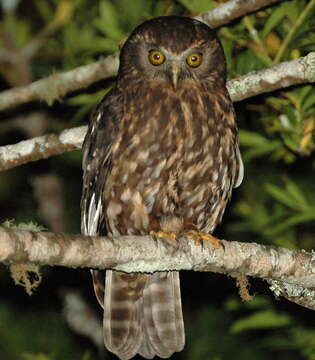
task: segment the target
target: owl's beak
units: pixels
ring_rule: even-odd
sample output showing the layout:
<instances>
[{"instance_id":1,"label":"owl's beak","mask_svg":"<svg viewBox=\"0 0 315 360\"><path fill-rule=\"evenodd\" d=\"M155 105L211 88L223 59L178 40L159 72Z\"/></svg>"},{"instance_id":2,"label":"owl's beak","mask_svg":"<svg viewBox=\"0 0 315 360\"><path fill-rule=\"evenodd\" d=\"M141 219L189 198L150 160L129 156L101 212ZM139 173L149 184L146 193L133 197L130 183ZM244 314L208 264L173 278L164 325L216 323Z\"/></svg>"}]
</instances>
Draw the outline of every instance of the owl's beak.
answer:
<instances>
[{"instance_id":1,"label":"owl's beak","mask_svg":"<svg viewBox=\"0 0 315 360\"><path fill-rule=\"evenodd\" d=\"M177 87L179 76L180 68L180 64L179 64L175 62L173 63L172 64L172 68L171 66L172 72L172 83L175 90Z\"/></svg>"}]
</instances>

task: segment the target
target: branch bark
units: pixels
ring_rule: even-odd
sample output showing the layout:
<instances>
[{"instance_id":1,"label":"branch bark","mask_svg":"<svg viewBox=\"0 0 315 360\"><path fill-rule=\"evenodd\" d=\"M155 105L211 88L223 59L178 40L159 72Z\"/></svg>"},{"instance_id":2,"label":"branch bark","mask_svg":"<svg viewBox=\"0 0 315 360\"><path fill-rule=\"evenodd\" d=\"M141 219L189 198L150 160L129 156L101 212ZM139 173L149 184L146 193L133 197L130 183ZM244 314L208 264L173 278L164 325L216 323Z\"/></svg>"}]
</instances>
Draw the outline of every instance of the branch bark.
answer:
<instances>
[{"instance_id":1,"label":"branch bark","mask_svg":"<svg viewBox=\"0 0 315 360\"><path fill-rule=\"evenodd\" d=\"M302 286L294 285L281 281L273 280L268 280L269 285L270 283L270 288L274 293L278 297L283 297L292 302L296 303L296 304L307 308L315 311L315 292L314 288L310 289L311 288L306 288Z\"/></svg>"},{"instance_id":2,"label":"branch bark","mask_svg":"<svg viewBox=\"0 0 315 360\"><path fill-rule=\"evenodd\" d=\"M38 80L28 85L14 88L4 91L0 93L0 111L25 103L36 100L44 100L49 103L66 95L67 93L87 87L93 83L106 78L116 75L118 68L118 56L109 56L109 57L91 64L79 67L70 71L58 74L53 74L46 78Z\"/></svg>"},{"instance_id":3,"label":"branch bark","mask_svg":"<svg viewBox=\"0 0 315 360\"><path fill-rule=\"evenodd\" d=\"M118 68L118 57L114 55L89 65L79 67L70 71L58 74L54 74L46 78L34 82L28 85L19 87L4 91L0 93L0 111L28 102L36 100L45 100L49 103L56 99L63 97L69 92L85 88L93 83L106 78L114 76L117 72ZM208 12L200 15L196 18L206 23L213 28L227 23L236 18L257 10L261 8L282 0L233 0L220 5Z\"/></svg>"},{"instance_id":4,"label":"branch bark","mask_svg":"<svg viewBox=\"0 0 315 360\"><path fill-rule=\"evenodd\" d=\"M252 72L237 78L229 81L227 85L231 97L233 101L239 101L256 95L299 84L315 82L315 52L310 52L308 55L261 70Z\"/></svg>"},{"instance_id":5,"label":"branch bark","mask_svg":"<svg viewBox=\"0 0 315 360\"><path fill-rule=\"evenodd\" d=\"M215 28L232 21L237 18L260 9L267 6L271 5L282 0L246 0L248 1L240 0L232 0L218 6L214 9L196 17L197 20L207 23L211 27Z\"/></svg>"},{"instance_id":6,"label":"branch bark","mask_svg":"<svg viewBox=\"0 0 315 360\"><path fill-rule=\"evenodd\" d=\"M19 142L15 144L0 147L0 171L6 170L29 162L47 158L51 156L61 154L67 151L81 148L84 137L87 130L87 125L65 130L58 134L50 134Z\"/></svg>"},{"instance_id":7,"label":"branch bark","mask_svg":"<svg viewBox=\"0 0 315 360\"><path fill-rule=\"evenodd\" d=\"M293 85L311 82L315 82L315 51L306 56L268 68L258 71L252 72L241 77L228 81L228 89L233 101L239 101L252 96ZM55 155L81 147L86 131L86 126L82 126L75 128L65 130L58 135L54 134L38 137L11 145L0 146L0 171L6 170L22 164Z\"/></svg>"},{"instance_id":8,"label":"branch bark","mask_svg":"<svg viewBox=\"0 0 315 360\"><path fill-rule=\"evenodd\" d=\"M187 270L235 274L239 274L280 281L306 288L315 288L315 255L310 253L271 246L260 245L255 243L243 243L232 241L220 240L220 247L215 247L208 241L199 245L187 237L180 238L176 245L164 239L146 236L93 237L58 233L26 231L0 227L0 262L5 264L20 263L34 263L40 265L75 267L84 267L102 269L112 269L127 272L142 272L149 273L157 271L178 270Z\"/></svg>"}]
</instances>

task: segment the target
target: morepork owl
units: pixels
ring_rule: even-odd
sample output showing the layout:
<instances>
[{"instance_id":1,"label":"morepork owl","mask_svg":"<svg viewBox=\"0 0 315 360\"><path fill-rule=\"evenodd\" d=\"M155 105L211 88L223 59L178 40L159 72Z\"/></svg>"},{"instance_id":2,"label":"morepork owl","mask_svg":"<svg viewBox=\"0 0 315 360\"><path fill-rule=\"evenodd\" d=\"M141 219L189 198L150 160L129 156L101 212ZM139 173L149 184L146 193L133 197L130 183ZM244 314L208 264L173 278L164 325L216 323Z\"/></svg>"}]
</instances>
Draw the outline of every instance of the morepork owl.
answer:
<instances>
[{"instance_id":1,"label":"morepork owl","mask_svg":"<svg viewBox=\"0 0 315 360\"><path fill-rule=\"evenodd\" d=\"M193 19L173 16L156 18L140 25L132 33L121 49L117 83L99 104L91 118L83 148L83 159L82 232L87 235L147 235L152 231L179 235L191 231L211 234L220 221L231 195L232 188L240 185L243 175L243 169L239 151L235 114L226 86L226 68L224 55L221 45L214 32L206 25ZM160 272L152 274L129 274L108 270L105 279L104 272L93 271L94 288L98 301L104 309L104 340L106 348L122 359L130 359L138 353L145 358L152 358L156 355L162 358L167 358L184 347L185 338L178 272Z\"/></svg>"}]
</instances>

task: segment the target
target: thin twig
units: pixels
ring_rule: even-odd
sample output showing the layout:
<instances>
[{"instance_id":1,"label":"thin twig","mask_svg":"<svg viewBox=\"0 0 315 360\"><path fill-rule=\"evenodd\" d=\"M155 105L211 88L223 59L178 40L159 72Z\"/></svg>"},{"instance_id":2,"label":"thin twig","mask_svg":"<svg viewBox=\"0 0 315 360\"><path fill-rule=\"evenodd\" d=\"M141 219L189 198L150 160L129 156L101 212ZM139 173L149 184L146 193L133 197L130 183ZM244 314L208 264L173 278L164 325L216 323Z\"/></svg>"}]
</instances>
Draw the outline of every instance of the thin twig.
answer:
<instances>
[{"instance_id":1,"label":"thin twig","mask_svg":"<svg viewBox=\"0 0 315 360\"><path fill-rule=\"evenodd\" d=\"M293 37L300 25L304 22L305 18L309 15L312 9L315 5L315 0L311 0L301 13L296 21L290 29L277 54L275 58L273 63L276 64L280 62L285 51L287 47L292 40Z\"/></svg>"},{"instance_id":2,"label":"thin twig","mask_svg":"<svg viewBox=\"0 0 315 360\"><path fill-rule=\"evenodd\" d=\"M256 52L256 56L260 58L266 66L270 66L273 64L266 47L264 43L261 39L251 20L249 16L245 16L243 19L243 22L248 31L250 36L259 47L260 51Z\"/></svg>"}]
</instances>

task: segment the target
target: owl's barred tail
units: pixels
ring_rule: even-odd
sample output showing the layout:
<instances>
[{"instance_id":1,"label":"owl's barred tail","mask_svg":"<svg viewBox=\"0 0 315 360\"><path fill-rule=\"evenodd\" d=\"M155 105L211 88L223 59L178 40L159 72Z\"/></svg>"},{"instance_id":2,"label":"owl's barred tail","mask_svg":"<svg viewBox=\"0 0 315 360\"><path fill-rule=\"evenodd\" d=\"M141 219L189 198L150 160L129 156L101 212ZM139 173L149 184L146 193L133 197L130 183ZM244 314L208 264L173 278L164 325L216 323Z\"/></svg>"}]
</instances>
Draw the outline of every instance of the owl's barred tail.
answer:
<instances>
[{"instance_id":1,"label":"owl's barred tail","mask_svg":"<svg viewBox=\"0 0 315 360\"><path fill-rule=\"evenodd\" d=\"M181 301L179 272L169 272L167 273L157 273L149 276L148 280L143 292L143 318L144 338L139 352L143 357L150 358L156 355L162 358L169 358L174 352L178 352L183 349L185 342L185 336L183 319Z\"/></svg>"},{"instance_id":2,"label":"owl's barred tail","mask_svg":"<svg viewBox=\"0 0 315 360\"><path fill-rule=\"evenodd\" d=\"M127 274L119 272L107 271L104 302L104 340L106 348L123 360L129 360L138 353L149 360L156 355L162 358L168 358L175 352L181 351L184 347L185 339L181 302L179 276L179 272L166 272L149 275L139 274Z\"/></svg>"}]
</instances>

